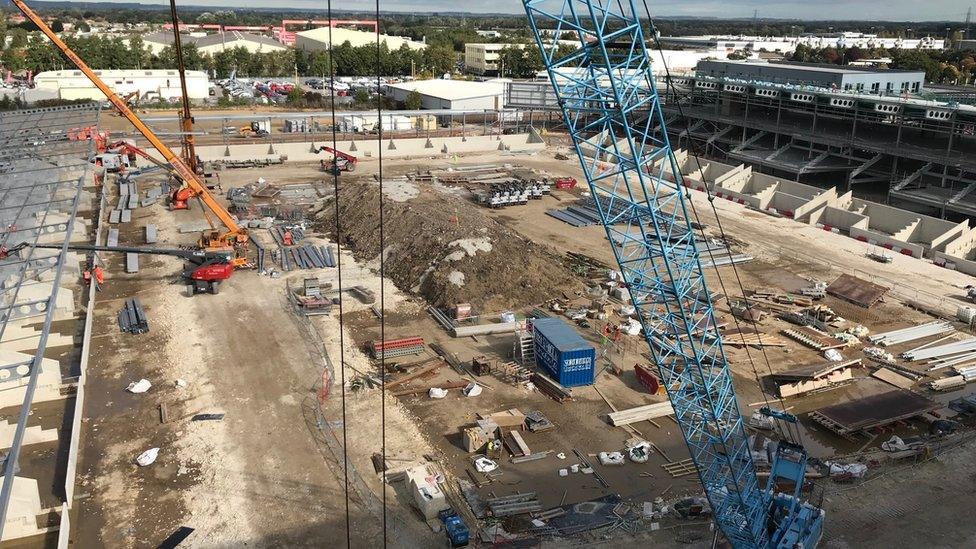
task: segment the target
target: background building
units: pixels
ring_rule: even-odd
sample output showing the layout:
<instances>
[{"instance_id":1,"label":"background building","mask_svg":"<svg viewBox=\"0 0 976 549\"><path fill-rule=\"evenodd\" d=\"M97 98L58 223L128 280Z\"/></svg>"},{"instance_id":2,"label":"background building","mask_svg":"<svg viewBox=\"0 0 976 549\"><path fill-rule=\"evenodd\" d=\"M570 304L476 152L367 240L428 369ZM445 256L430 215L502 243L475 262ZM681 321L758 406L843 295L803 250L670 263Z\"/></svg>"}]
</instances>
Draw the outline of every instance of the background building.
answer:
<instances>
[{"instance_id":1,"label":"background building","mask_svg":"<svg viewBox=\"0 0 976 549\"><path fill-rule=\"evenodd\" d=\"M421 96L423 109L498 109L503 108L506 79L496 79L484 82L434 79L430 80L407 82L388 85L386 89L387 96L396 101L403 102L412 91L417 91Z\"/></svg>"},{"instance_id":2,"label":"background building","mask_svg":"<svg viewBox=\"0 0 976 549\"><path fill-rule=\"evenodd\" d=\"M870 67L860 67L797 63L771 63L763 62L702 60L697 67L697 74L701 76L773 83L808 85L824 88L880 94L887 93L920 92L924 84L926 72L882 69Z\"/></svg>"},{"instance_id":3,"label":"background building","mask_svg":"<svg viewBox=\"0 0 976 549\"><path fill-rule=\"evenodd\" d=\"M498 75L500 68L499 62L501 50L505 48L524 48L525 44L489 43L469 43L465 45L465 58L464 56L465 69L469 72L480 75Z\"/></svg>"},{"instance_id":4,"label":"background building","mask_svg":"<svg viewBox=\"0 0 976 549\"><path fill-rule=\"evenodd\" d=\"M711 49L723 49L729 51L763 51L787 54L792 53L799 44L819 49L828 47L843 48L857 47L864 49L882 48L887 49L909 49L940 50L946 47L942 39L932 37L914 38L884 38L869 34L843 32L818 35L786 36L705 35L701 36L683 36L661 37L662 44L666 46Z\"/></svg>"},{"instance_id":5,"label":"background building","mask_svg":"<svg viewBox=\"0 0 976 549\"><path fill-rule=\"evenodd\" d=\"M136 92L138 99L151 101L161 98L165 99L182 97L179 74L176 70L97 70L95 71L117 95L124 97ZM67 100L88 99L102 101L107 99L101 91L93 85L81 71L74 70L40 72L33 78L37 89L48 90L57 93L59 98ZM199 71L186 71L187 88L191 101L209 98L209 82L206 73Z\"/></svg>"},{"instance_id":6,"label":"background building","mask_svg":"<svg viewBox=\"0 0 976 549\"><path fill-rule=\"evenodd\" d=\"M201 54L210 55L240 47L251 53L267 53L286 50L287 46L269 37L237 31L228 31L215 34L199 35L182 35L183 46L194 45ZM173 45L175 37L171 31L160 31L143 37L144 43L154 55L159 55L162 50Z\"/></svg>"},{"instance_id":7,"label":"background building","mask_svg":"<svg viewBox=\"0 0 976 549\"><path fill-rule=\"evenodd\" d=\"M317 51L329 50L330 40L330 30L327 26L296 33L295 38L295 47L302 50ZM331 43L337 46L348 42L354 47L376 44L377 36L374 32L361 31L342 28L331 28ZM409 38L379 34L381 41L385 42L390 50L396 50L405 45L411 49L417 50L426 48L426 43L415 41Z\"/></svg>"}]
</instances>

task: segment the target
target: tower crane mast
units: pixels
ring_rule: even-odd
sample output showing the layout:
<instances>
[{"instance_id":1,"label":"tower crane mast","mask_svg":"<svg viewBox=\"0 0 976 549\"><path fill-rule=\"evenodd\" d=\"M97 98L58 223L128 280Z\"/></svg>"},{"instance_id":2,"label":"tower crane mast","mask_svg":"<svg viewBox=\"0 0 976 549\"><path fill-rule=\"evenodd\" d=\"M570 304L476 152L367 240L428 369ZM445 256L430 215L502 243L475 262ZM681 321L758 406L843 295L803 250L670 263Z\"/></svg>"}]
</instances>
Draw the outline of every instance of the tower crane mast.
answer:
<instances>
[{"instance_id":1,"label":"tower crane mast","mask_svg":"<svg viewBox=\"0 0 976 549\"><path fill-rule=\"evenodd\" d=\"M701 263L681 176L669 142L640 17L634 0L521 0L570 135L654 359L719 528L734 548L812 548L820 540L824 511L800 499L807 456L801 446L781 441L766 488L760 486L749 446ZM795 417L766 410L779 420L796 422ZM790 493L775 492L777 483L793 485Z\"/></svg>"}]
</instances>

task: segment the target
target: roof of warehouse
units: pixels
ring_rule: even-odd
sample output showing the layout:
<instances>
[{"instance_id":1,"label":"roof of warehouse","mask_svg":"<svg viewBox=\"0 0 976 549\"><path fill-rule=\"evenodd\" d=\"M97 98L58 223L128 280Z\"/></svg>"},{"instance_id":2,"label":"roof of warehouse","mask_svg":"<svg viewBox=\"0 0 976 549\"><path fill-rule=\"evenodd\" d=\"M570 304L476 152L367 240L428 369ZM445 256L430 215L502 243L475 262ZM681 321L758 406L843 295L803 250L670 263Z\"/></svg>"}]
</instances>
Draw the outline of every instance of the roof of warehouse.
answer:
<instances>
[{"instance_id":1,"label":"roof of warehouse","mask_svg":"<svg viewBox=\"0 0 976 549\"><path fill-rule=\"evenodd\" d=\"M483 82L462 80L452 80L435 79L429 80L406 82L388 85L392 88L408 91L416 91L421 94L446 100L459 100L500 95L504 94L505 84L511 80L503 79L495 79Z\"/></svg>"},{"instance_id":2,"label":"roof of warehouse","mask_svg":"<svg viewBox=\"0 0 976 549\"><path fill-rule=\"evenodd\" d=\"M285 48L285 45L267 36L259 35L237 31L228 31L222 35L219 33L200 37L196 37L185 34L181 35L182 43L187 45L192 44L198 47L205 47L223 43L229 43L237 41L246 41L279 48ZM175 40L173 33L168 31L157 31L143 37L143 41L159 44L169 45L173 45Z\"/></svg>"},{"instance_id":3,"label":"roof of warehouse","mask_svg":"<svg viewBox=\"0 0 976 549\"><path fill-rule=\"evenodd\" d=\"M714 60L708 59L701 62L705 63L741 67L755 67L776 70L780 69L839 74L865 74L869 73L888 74L922 73L925 71L909 70L883 69L868 67L860 67L813 63L789 62L760 62L745 60Z\"/></svg>"},{"instance_id":4,"label":"roof of warehouse","mask_svg":"<svg viewBox=\"0 0 976 549\"><path fill-rule=\"evenodd\" d=\"M354 47L363 45L376 44L377 36L374 32L349 29L336 27L334 28L324 27L297 32L296 36L310 39L325 44L331 43L337 46L347 41ZM399 49L403 44L415 49L425 48L427 44L423 42L413 40L408 37L395 36L379 34L380 41L385 41L391 50Z\"/></svg>"}]
</instances>

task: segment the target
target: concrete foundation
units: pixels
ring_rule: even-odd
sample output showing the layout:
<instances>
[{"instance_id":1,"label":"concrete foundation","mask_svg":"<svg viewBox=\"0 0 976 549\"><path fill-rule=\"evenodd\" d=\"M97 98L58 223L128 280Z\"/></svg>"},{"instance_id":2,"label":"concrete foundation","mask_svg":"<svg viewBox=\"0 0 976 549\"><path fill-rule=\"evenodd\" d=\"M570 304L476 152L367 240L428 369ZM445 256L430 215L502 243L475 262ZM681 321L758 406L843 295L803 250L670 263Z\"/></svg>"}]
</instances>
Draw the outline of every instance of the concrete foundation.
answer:
<instances>
[{"instance_id":1,"label":"concrete foundation","mask_svg":"<svg viewBox=\"0 0 976 549\"><path fill-rule=\"evenodd\" d=\"M24 432L24 436L22 444L27 445L58 441L58 429L44 429L38 425L27 427ZM0 421L0 449L9 449L12 445L16 429L16 424L5 421Z\"/></svg>"},{"instance_id":2,"label":"concrete foundation","mask_svg":"<svg viewBox=\"0 0 976 549\"><path fill-rule=\"evenodd\" d=\"M35 403L57 400L63 398L60 392L62 381L59 363L55 360L43 358L40 363L40 370L33 401ZM29 379L27 376L12 380L0 379L0 407L17 406L22 405ZM34 355L25 353L5 350L0 350L0 363L7 364L15 364L32 360ZM19 366L16 373L26 376L30 371L29 366ZM0 375L6 374L8 370L0 370Z\"/></svg>"},{"instance_id":3,"label":"concrete foundation","mask_svg":"<svg viewBox=\"0 0 976 549\"><path fill-rule=\"evenodd\" d=\"M38 489L38 482L34 479L19 477L15 477L12 486L11 496L3 532L3 541L31 536L46 532L48 530L37 527L37 516L43 512Z\"/></svg>"}]
</instances>

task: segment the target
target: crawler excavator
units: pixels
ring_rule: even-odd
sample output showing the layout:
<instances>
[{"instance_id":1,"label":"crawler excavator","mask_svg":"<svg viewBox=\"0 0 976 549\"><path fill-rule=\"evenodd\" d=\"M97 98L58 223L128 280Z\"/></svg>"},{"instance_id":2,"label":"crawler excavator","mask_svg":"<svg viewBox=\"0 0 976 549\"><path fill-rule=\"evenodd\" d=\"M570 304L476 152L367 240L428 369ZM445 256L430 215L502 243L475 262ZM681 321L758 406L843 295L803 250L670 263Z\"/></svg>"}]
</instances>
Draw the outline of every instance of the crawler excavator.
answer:
<instances>
[{"instance_id":1,"label":"crawler excavator","mask_svg":"<svg viewBox=\"0 0 976 549\"><path fill-rule=\"evenodd\" d=\"M203 253L225 253L230 255L230 266L241 267L248 263L247 256L248 235L246 229L238 225L236 220L209 192L206 185L195 172L158 137L128 106L64 41L60 39L46 23L21 0L10 0L63 54L73 64L104 94L113 105L163 157L177 183L169 196L171 209L187 209L190 200L197 199L205 206L204 211L211 228L201 235L198 246ZM211 212L224 227L217 227L211 217Z\"/></svg>"}]
</instances>

